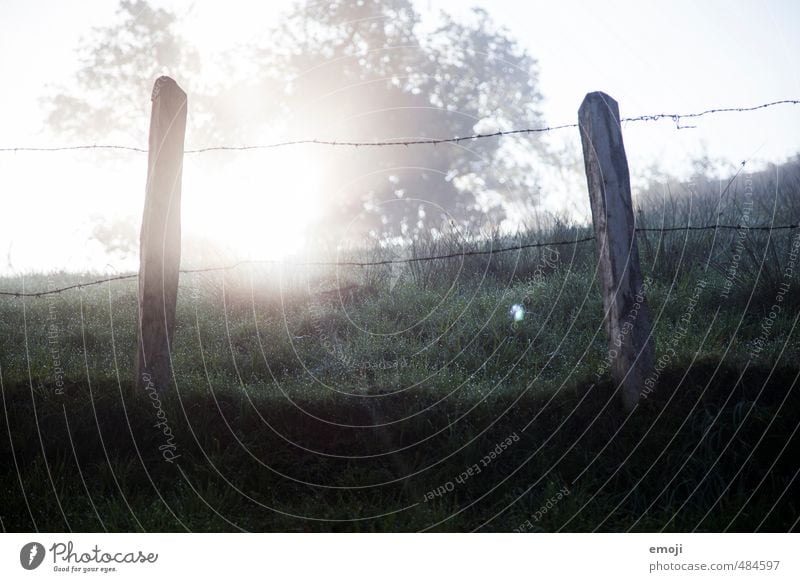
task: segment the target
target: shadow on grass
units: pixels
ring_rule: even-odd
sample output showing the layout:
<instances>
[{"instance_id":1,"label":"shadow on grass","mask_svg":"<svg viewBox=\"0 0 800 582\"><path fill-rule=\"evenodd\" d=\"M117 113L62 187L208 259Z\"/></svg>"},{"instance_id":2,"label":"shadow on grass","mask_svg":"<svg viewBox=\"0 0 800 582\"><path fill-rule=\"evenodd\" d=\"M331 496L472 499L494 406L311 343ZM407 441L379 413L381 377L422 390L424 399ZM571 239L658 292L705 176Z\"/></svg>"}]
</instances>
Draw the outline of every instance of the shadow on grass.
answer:
<instances>
[{"instance_id":1,"label":"shadow on grass","mask_svg":"<svg viewBox=\"0 0 800 582\"><path fill-rule=\"evenodd\" d=\"M786 531L797 527L798 424L800 400L795 389L798 369L750 367L742 376L741 369L706 359L688 369L664 370L657 389L629 418L620 408L609 383L582 383L556 394L508 391L490 401L436 403L432 396L403 393L389 397L286 401L273 396L245 398L239 390L184 390L163 400L161 414L144 392L135 395L132 385L67 386L64 395L56 395L49 387L5 386L3 400L7 438L2 440L2 527L7 531L418 531L511 531L528 522L528 531ZM557 490L569 491L542 515L540 510Z\"/></svg>"}]
</instances>

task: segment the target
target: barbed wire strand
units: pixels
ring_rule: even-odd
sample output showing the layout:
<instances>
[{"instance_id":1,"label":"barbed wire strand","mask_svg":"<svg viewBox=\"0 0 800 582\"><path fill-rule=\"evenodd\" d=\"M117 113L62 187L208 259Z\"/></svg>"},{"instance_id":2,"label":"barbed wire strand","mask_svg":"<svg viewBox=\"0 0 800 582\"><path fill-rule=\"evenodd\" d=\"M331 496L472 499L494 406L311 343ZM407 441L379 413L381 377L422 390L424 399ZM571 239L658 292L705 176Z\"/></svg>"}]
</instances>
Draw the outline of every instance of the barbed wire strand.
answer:
<instances>
[{"instance_id":1,"label":"barbed wire strand","mask_svg":"<svg viewBox=\"0 0 800 582\"><path fill-rule=\"evenodd\" d=\"M529 243L521 245L476 251L468 251L423 257L417 257L376 261L312 261L290 262L276 259L246 260L223 266L178 270L183 274L192 274L233 270L238 267L250 264L272 264L288 266L315 266L358 267L383 266L459 258L474 256L490 255L536 248L584 243L595 239L595 236L586 236L579 239ZM690 226L659 228L636 228L634 232L672 232L727 229L733 230L767 231L799 229L800 223L774 226L720 225ZM74 289L80 289L109 282L136 279L139 274L127 274L39 292L26 292L0 291L0 296L10 296L16 298L30 297L37 298L48 295L57 294Z\"/></svg>"},{"instance_id":2,"label":"barbed wire strand","mask_svg":"<svg viewBox=\"0 0 800 582\"><path fill-rule=\"evenodd\" d=\"M287 264L293 266L335 266L339 267L348 266L358 267L381 266L451 259L471 256L490 255L541 247L552 246L560 246L585 242L593 240L595 236L589 236L583 238L572 240L528 243L528 244L477 251L465 251L440 255L399 259L390 259L378 261L337 261L331 262L317 261L290 263L278 260L246 260L228 266L192 269L180 271L186 273L197 273L228 270L247 264Z\"/></svg>"},{"instance_id":3,"label":"barbed wire strand","mask_svg":"<svg viewBox=\"0 0 800 582\"><path fill-rule=\"evenodd\" d=\"M339 147L373 147L435 145L506 136L543 133L578 127L578 123L572 123L535 128L525 128L444 138L422 138L412 139L394 138L370 141L343 141L327 139L302 139L263 144L232 146L220 145L186 149L184 154L199 154L213 152L262 150L301 145L321 145ZM620 119L621 123L651 122L668 119L676 123L677 129L689 129L695 126L681 126L680 121L686 119L694 119L713 114L750 112L780 105L799 105L800 100L792 99L785 99L748 107L738 107L716 108L694 113L667 113L649 114ZM119 150L140 153L147 153L148 149L132 146L105 144L93 144L70 146L25 146L0 148L0 152L8 153L27 152L55 152L73 150Z\"/></svg>"},{"instance_id":4,"label":"barbed wire strand","mask_svg":"<svg viewBox=\"0 0 800 582\"><path fill-rule=\"evenodd\" d=\"M647 228L635 228L636 232L665 232L707 230L715 229L734 230L768 231L794 229L800 228L800 224L787 224L789 225L767 226L729 225L686 226L659 228L655 227Z\"/></svg>"},{"instance_id":5,"label":"barbed wire strand","mask_svg":"<svg viewBox=\"0 0 800 582\"><path fill-rule=\"evenodd\" d=\"M0 291L0 296L11 296L16 298L21 297L39 297L53 294L57 294L74 289L79 289L108 282L125 280L138 278L138 274L129 274L82 283L72 285L60 288L39 292L32 292L28 293L24 292L16 292Z\"/></svg>"}]
</instances>

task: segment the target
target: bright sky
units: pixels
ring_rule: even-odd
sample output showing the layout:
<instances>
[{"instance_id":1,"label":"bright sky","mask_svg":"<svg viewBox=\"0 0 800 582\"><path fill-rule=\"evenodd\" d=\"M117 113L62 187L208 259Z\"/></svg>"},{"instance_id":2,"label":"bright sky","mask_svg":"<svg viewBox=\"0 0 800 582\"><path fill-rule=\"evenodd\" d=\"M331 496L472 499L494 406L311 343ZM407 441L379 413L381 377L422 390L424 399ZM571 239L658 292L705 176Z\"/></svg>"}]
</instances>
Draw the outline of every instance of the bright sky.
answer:
<instances>
[{"instance_id":1,"label":"bright sky","mask_svg":"<svg viewBox=\"0 0 800 582\"><path fill-rule=\"evenodd\" d=\"M589 91L602 90L619 100L622 115L693 112L718 107L748 106L776 100L800 98L800 1L674 1L669 3L622 0L604 2L505 0L417 0L423 15L443 10L459 15L470 5L481 5L539 60L546 123L574 123L582 97ZM0 273L60 268L100 268L109 260L87 236L90 215L140 215L144 185L145 157L134 157L128 162L141 170L121 171L119 167L100 168L82 154L0 154ZM47 132L39 100L51 86L70 79L76 68L75 50L82 35L112 21L117 5L113 0L2 0L0 7L0 74L5 81L0 97L0 147L62 143ZM669 121L625 127L626 146L633 175L640 175L654 161L671 171L682 172L691 158L704 153L723 161L720 167L731 169L743 159L779 162L800 151L800 106L789 105L749 114L726 114L698 119L696 129L677 131ZM273 24L287 2L156 0L152 2L186 15L183 31L209 61L237 43L251 39ZM184 222L201 232L221 220L208 189L203 193L189 161L186 171ZM271 228L285 238L286 224L309 209L309 200L301 197L278 208L264 204L247 215L272 215ZM585 196L580 183L568 186L578 208ZM226 234L246 233L256 228L255 222L229 228ZM278 164L295 173L300 164L286 157ZM576 135L563 137L573 153L579 146ZM254 242L245 236L242 245Z\"/></svg>"}]
</instances>

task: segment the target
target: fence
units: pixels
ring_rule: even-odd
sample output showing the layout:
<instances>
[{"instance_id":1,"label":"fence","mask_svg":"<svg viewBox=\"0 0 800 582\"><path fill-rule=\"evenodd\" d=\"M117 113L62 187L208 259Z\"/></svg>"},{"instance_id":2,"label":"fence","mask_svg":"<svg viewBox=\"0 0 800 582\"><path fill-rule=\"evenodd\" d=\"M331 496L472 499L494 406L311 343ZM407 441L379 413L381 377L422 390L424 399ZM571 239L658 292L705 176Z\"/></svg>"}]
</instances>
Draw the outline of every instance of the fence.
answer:
<instances>
[{"instance_id":1,"label":"fence","mask_svg":"<svg viewBox=\"0 0 800 582\"><path fill-rule=\"evenodd\" d=\"M310 139L244 146L214 146L191 149L184 149L188 97L171 78L161 77L154 83L148 149L119 145L94 145L0 148L0 152L50 152L70 150L107 149L148 153L148 169L140 245L140 266L138 274L122 275L35 293L0 292L2 296L37 297L109 282L139 278L139 315L137 327L136 384L154 385L163 392L172 380L170 346L174 334L179 274L225 270L249 263L277 263L281 261L242 261L232 265L197 269L180 269L180 210L183 155L209 152L256 150L304 144L352 147L382 147L443 144L514 135L526 135L566 129L579 129L581 138L592 216L594 235L573 240L540 242L488 250L369 262L305 262L300 265L327 265L360 267L450 259L473 255L490 255L546 246L574 244L595 240L600 284L613 378L621 394L624 407L630 411L637 405L644 379L652 372L654 356L649 310L643 291L636 232L670 232L707 229L728 229L769 230L799 228L797 224L756 227L733 225L712 225L657 229L636 228L634 221L629 172L622 136L622 123L671 119L679 130L694 127L681 125L681 121L718 113L745 112L786 104L799 105L800 100L782 100L744 108L720 108L685 114L655 114L621 119L616 101L602 92L588 93L579 110L578 123L453 137L363 142ZM631 322L630 313L637 313Z\"/></svg>"}]
</instances>

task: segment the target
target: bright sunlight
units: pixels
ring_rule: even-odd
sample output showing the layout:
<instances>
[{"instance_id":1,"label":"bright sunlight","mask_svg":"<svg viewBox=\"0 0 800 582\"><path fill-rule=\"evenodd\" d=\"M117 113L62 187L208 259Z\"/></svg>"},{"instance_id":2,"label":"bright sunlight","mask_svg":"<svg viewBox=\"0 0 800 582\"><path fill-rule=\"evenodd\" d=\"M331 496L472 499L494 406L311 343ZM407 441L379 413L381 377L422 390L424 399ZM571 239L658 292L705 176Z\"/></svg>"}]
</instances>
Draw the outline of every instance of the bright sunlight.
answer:
<instances>
[{"instance_id":1,"label":"bright sunlight","mask_svg":"<svg viewBox=\"0 0 800 582\"><path fill-rule=\"evenodd\" d=\"M235 257L249 259L281 259L304 251L304 236L318 215L319 175L315 170L318 162L312 161L299 147L237 156L237 160L210 167L208 161L197 156L186 155L184 165L185 174L182 221L188 236L196 236L202 232L208 243Z\"/></svg>"}]
</instances>

